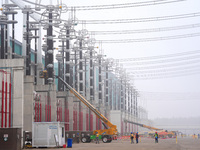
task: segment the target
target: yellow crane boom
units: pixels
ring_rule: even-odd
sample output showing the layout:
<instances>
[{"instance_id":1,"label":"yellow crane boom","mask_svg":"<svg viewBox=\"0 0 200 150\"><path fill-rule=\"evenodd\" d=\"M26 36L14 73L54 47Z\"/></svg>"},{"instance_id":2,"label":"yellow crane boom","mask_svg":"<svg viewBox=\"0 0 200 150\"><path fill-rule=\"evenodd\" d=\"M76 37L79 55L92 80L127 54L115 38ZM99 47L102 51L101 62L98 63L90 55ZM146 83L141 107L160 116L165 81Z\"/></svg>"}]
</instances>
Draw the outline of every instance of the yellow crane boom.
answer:
<instances>
[{"instance_id":1,"label":"yellow crane boom","mask_svg":"<svg viewBox=\"0 0 200 150\"><path fill-rule=\"evenodd\" d=\"M161 129L149 126L142 124L131 121L127 120L123 120L126 122L137 125L142 127L147 128L151 130L164 130L162 129Z\"/></svg>"},{"instance_id":2,"label":"yellow crane boom","mask_svg":"<svg viewBox=\"0 0 200 150\"><path fill-rule=\"evenodd\" d=\"M93 131L93 134L97 134L95 133L98 132L98 134L103 135L101 134L108 135L117 135L118 131L117 130L117 126L112 124L106 117L102 114L92 105L80 94L73 88L61 78L59 76L55 76L60 80L61 80L73 95L74 95L83 103L93 112L94 112L96 116L104 122L104 124L108 126L109 127L108 129L96 130Z\"/></svg>"}]
</instances>

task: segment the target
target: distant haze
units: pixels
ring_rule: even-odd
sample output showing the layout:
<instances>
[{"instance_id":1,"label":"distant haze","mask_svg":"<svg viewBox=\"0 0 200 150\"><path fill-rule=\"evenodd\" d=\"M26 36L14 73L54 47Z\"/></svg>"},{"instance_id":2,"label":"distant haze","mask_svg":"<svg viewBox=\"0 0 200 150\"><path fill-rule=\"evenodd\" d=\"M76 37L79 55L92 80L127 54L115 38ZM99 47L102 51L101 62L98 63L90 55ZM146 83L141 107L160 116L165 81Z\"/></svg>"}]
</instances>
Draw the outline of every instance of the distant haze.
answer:
<instances>
[{"instance_id":1,"label":"distant haze","mask_svg":"<svg viewBox=\"0 0 200 150\"><path fill-rule=\"evenodd\" d=\"M158 118L153 120L153 123L154 127L160 128L168 130L178 131L183 133L184 134L200 134L200 117L193 117L189 118Z\"/></svg>"}]
</instances>

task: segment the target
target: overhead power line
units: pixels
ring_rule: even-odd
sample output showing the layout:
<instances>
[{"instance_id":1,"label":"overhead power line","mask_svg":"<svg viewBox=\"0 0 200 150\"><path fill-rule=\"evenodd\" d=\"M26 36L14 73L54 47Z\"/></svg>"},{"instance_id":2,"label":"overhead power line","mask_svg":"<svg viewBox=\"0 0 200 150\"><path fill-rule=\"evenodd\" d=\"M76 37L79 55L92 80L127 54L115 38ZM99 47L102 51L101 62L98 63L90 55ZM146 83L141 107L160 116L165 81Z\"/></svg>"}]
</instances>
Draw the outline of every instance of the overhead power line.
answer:
<instances>
[{"instance_id":1,"label":"overhead power line","mask_svg":"<svg viewBox=\"0 0 200 150\"><path fill-rule=\"evenodd\" d=\"M173 58L167 59L163 59L151 61L136 62L132 63L134 62L131 62L132 65L142 65L149 64L147 65L152 64L167 63L169 63L179 61L185 61L197 59L200 59L200 55L192 55L194 56L183 57ZM125 64L129 63L127 62L125 63L123 64Z\"/></svg>"},{"instance_id":2,"label":"overhead power line","mask_svg":"<svg viewBox=\"0 0 200 150\"><path fill-rule=\"evenodd\" d=\"M136 80L147 80L162 79L171 78L182 77L196 75L198 74L199 76L200 72L191 72L189 73L179 74L173 75L169 75L157 76L153 76L149 77L151 76L147 77L134 77L131 79Z\"/></svg>"},{"instance_id":3,"label":"overhead power line","mask_svg":"<svg viewBox=\"0 0 200 150\"><path fill-rule=\"evenodd\" d=\"M184 66L177 68L178 67L174 68L165 68L154 70L148 70L140 71L130 70L129 68L128 72L131 76L132 74L135 75L154 73L167 73L171 72L184 71L189 72L191 70L195 70L193 69L200 70L200 63L199 65L191 66Z\"/></svg>"},{"instance_id":4,"label":"overhead power line","mask_svg":"<svg viewBox=\"0 0 200 150\"><path fill-rule=\"evenodd\" d=\"M200 100L200 93L186 93L188 92L180 93L164 92L151 92L143 91L139 91L140 96L141 98L146 100L149 101L154 101L154 100L158 101L162 101L167 100L167 101L171 100L175 101L173 100L188 100L188 101L196 99L194 100Z\"/></svg>"},{"instance_id":5,"label":"overhead power line","mask_svg":"<svg viewBox=\"0 0 200 150\"><path fill-rule=\"evenodd\" d=\"M157 17L141 18L127 19L123 19L107 20L79 20L79 22L86 24L109 24L126 23L132 23L145 22L158 21L167 20L182 19L187 18L198 17L200 16L200 12L198 12L196 13L182 14L178 15L162 16Z\"/></svg>"},{"instance_id":6,"label":"overhead power line","mask_svg":"<svg viewBox=\"0 0 200 150\"><path fill-rule=\"evenodd\" d=\"M177 39L186 38L195 37L200 36L200 33L192 33L190 34L176 35L172 36L158 37L148 38L132 39L125 39L109 40L98 40L96 41L100 41L104 43L127 43L142 42L156 41L167 40Z\"/></svg>"},{"instance_id":7,"label":"overhead power line","mask_svg":"<svg viewBox=\"0 0 200 150\"><path fill-rule=\"evenodd\" d=\"M121 30L111 31L90 31L91 33L95 33L95 35L103 35L118 34L130 34L141 33L156 32L168 31L177 30L188 29L195 28L199 28L200 26L200 24L188 24L190 25L174 26L170 27L154 28L146 29L130 30L123 30L119 31Z\"/></svg>"},{"instance_id":8,"label":"overhead power line","mask_svg":"<svg viewBox=\"0 0 200 150\"><path fill-rule=\"evenodd\" d=\"M146 94L158 95L158 94L162 95L166 94L164 95L177 96L184 96L182 97L194 95L196 96L200 96L200 93L192 92L165 92L167 91L161 92L163 91L159 92L161 91L157 92L156 90L156 92L148 91L137 91L141 94L147 93Z\"/></svg>"},{"instance_id":9,"label":"overhead power line","mask_svg":"<svg viewBox=\"0 0 200 150\"><path fill-rule=\"evenodd\" d=\"M200 72L200 69L194 68L190 68L192 69L187 69L179 70L172 72L156 72L148 73L144 73L132 75L129 76L140 77L148 77L163 76L170 75L185 74L195 72Z\"/></svg>"},{"instance_id":10,"label":"overhead power line","mask_svg":"<svg viewBox=\"0 0 200 150\"><path fill-rule=\"evenodd\" d=\"M101 5L85 6L72 6L70 7L75 7L77 11L90 10L96 10L109 9L113 9L126 8L135 7L148 6L152 5L167 4L177 2L181 2L186 0L155 0L153 1L147 1L139 2L131 3L115 4L105 5Z\"/></svg>"},{"instance_id":11,"label":"overhead power line","mask_svg":"<svg viewBox=\"0 0 200 150\"><path fill-rule=\"evenodd\" d=\"M124 65L123 68L124 68L136 71L139 70L148 70L155 69L164 68L169 67L167 68L171 67L184 66L185 66L193 64L197 64L200 63L200 62L197 58L197 60L187 61L178 63L174 63L161 65L145 66L141 67L133 67L133 65L131 64ZM130 65L132 66L129 66Z\"/></svg>"},{"instance_id":12,"label":"overhead power line","mask_svg":"<svg viewBox=\"0 0 200 150\"><path fill-rule=\"evenodd\" d=\"M145 57L133 58L129 58L117 59L115 60L121 62L132 61L136 61L147 60L158 59L171 57L175 57L187 55L196 54L200 53L200 50L197 50L193 51L189 51L180 53L176 53L164 55L153 56Z\"/></svg>"},{"instance_id":13,"label":"overhead power line","mask_svg":"<svg viewBox=\"0 0 200 150\"><path fill-rule=\"evenodd\" d=\"M187 76L191 75L200 74L200 70L193 70L195 71L191 71L189 72L183 71L171 73L167 73L155 74L151 74L137 75L133 76L135 75L132 75L128 77L132 77L133 80L145 80L156 79L171 78L183 76Z\"/></svg>"}]
</instances>

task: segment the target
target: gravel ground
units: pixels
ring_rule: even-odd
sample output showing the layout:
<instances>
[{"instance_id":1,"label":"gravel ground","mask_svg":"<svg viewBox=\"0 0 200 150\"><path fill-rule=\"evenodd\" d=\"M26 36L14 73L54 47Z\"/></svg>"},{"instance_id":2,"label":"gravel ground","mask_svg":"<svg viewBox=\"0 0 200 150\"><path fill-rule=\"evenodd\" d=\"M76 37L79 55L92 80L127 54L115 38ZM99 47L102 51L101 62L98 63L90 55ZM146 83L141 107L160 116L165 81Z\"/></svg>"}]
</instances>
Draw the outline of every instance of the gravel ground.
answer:
<instances>
[{"instance_id":1,"label":"gravel ground","mask_svg":"<svg viewBox=\"0 0 200 150\"><path fill-rule=\"evenodd\" d=\"M154 140L155 139L144 139L142 138L140 143L136 144L131 144L129 140L121 140L113 141L110 143L103 143L101 140L100 144L95 144L94 142L90 143L87 143L73 144L71 149L78 150L200 150L200 139L182 138L178 138L177 143L176 145L176 139L159 139L159 143L155 143ZM67 148L47 148L39 149L39 148L35 150L58 150L69 149Z\"/></svg>"}]
</instances>

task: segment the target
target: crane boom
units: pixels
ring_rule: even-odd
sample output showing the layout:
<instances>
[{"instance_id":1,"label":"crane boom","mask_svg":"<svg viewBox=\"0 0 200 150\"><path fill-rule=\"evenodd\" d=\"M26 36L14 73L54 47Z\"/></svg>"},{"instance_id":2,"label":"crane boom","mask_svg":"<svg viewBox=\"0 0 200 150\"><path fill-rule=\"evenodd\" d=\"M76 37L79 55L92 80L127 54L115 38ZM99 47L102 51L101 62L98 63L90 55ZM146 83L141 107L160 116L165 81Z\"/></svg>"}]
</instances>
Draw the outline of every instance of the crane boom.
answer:
<instances>
[{"instance_id":1,"label":"crane boom","mask_svg":"<svg viewBox=\"0 0 200 150\"><path fill-rule=\"evenodd\" d=\"M101 119L104 123L105 124L109 127L111 128L109 129L104 129L103 132L106 131L104 132L108 131L108 133L113 134L117 134L117 126L112 124L106 117L102 114L92 105L82 96L73 88L60 77L59 76L55 76L60 80L61 80L73 95L74 95L83 103L93 112L94 112L97 117ZM96 129L95 132L97 131Z\"/></svg>"},{"instance_id":2,"label":"crane boom","mask_svg":"<svg viewBox=\"0 0 200 150\"><path fill-rule=\"evenodd\" d=\"M124 120L126 122L137 125L142 127L147 128L151 130L164 130L162 129L161 129L149 126L143 124L137 123L132 121Z\"/></svg>"}]
</instances>

